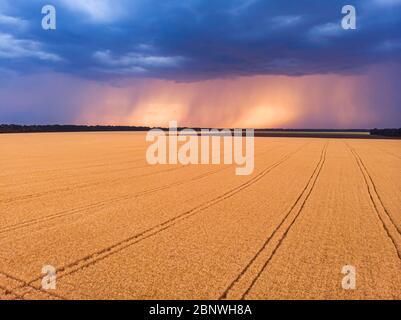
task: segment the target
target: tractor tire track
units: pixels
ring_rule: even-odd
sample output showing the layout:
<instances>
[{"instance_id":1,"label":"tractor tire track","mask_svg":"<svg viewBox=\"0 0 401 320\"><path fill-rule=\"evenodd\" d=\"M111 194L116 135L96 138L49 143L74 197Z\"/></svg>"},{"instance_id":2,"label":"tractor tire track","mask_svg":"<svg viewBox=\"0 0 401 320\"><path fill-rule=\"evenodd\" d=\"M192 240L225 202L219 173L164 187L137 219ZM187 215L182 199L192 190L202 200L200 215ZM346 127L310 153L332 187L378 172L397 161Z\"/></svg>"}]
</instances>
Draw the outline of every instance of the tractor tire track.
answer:
<instances>
[{"instance_id":1,"label":"tractor tire track","mask_svg":"<svg viewBox=\"0 0 401 320\"><path fill-rule=\"evenodd\" d=\"M287 154L282 158L262 171L254 177L242 184L203 204L195 207L148 229L100 250L99 250L88 255L73 262L69 263L64 266L57 268L57 279L60 279L66 276L77 272L83 269L107 258L137 243L154 236L191 217L237 194L243 190L251 186L260 180L271 171L285 162L295 154L305 147L309 143L305 143L294 151ZM31 284L41 279L42 275L28 282Z\"/></svg>"},{"instance_id":2,"label":"tractor tire track","mask_svg":"<svg viewBox=\"0 0 401 320\"><path fill-rule=\"evenodd\" d=\"M133 199L167 189L173 187L198 180L227 169L227 167L217 170L211 171L195 177L191 179L188 179L176 182L163 186L142 191L132 195L128 195L98 202L69 210L67 210L56 213L39 218L26 221L16 224L8 226L4 228L0 229L0 234L2 234L28 227L41 223L43 223L57 219L66 217L72 215L81 213L82 211L101 208L112 204Z\"/></svg>"},{"instance_id":3,"label":"tractor tire track","mask_svg":"<svg viewBox=\"0 0 401 320\"><path fill-rule=\"evenodd\" d=\"M118 178L106 180L102 180L94 182L88 183L78 184L60 188L27 195L12 198L4 200L2 200L2 204L8 204L26 200L30 199L39 198L51 194L72 191L79 189L83 189L108 183L109 185L114 184L118 184L120 181L135 178L140 178L147 177L163 173L179 170L186 167L186 165L180 165L180 166L154 172L146 173L137 175L127 176L122 178ZM120 169L116 169L108 172L113 172L124 171L132 169L139 169L149 167L151 166L147 164L145 165L132 167L128 168ZM134 162L138 162L137 158Z\"/></svg>"},{"instance_id":4,"label":"tractor tire track","mask_svg":"<svg viewBox=\"0 0 401 320\"><path fill-rule=\"evenodd\" d=\"M141 178L163 173L168 172L179 170L186 167L186 165L180 165L180 166L154 172L147 173L143 174L130 176L126 176L122 178L117 178L113 179L96 181L97 182L79 184L61 188L46 191L27 195L11 198L6 200L2 200L2 204L8 204L20 201L37 198L51 194L72 191L79 189L83 189L99 185L106 183L111 184L118 184L120 181L135 178ZM124 171L132 169L139 169L149 167L148 163L147 165L131 167L130 168L118 169L110 171L108 172L113 172ZM272 150L281 146L277 146L268 150ZM136 162L142 159L136 159L132 162Z\"/></svg>"},{"instance_id":5,"label":"tractor tire track","mask_svg":"<svg viewBox=\"0 0 401 320\"><path fill-rule=\"evenodd\" d=\"M1 285L0 284L0 289L4 291L4 294L0 295L0 300L4 300L2 299L3 297L7 300L17 300L19 299L23 300L23 296L18 294L11 290Z\"/></svg>"},{"instance_id":6,"label":"tractor tire track","mask_svg":"<svg viewBox=\"0 0 401 320\"><path fill-rule=\"evenodd\" d=\"M101 208L109 205L123 201L126 201L154 193L191 182L199 180L214 174L218 173L234 166L234 164L217 170L210 171L195 177L168 184L168 185L163 186L146 190L136 193L132 195L128 195L98 202L76 208L63 211L42 217L25 221L12 225L5 227L0 229L0 235L6 233L35 225L40 223L44 223L53 220L65 217L76 214L80 214L82 211ZM261 154L262 155L275 149L279 148L281 146L276 146L266 151Z\"/></svg>"},{"instance_id":7,"label":"tractor tire track","mask_svg":"<svg viewBox=\"0 0 401 320\"><path fill-rule=\"evenodd\" d=\"M74 191L78 189L82 189L89 188L94 186L101 185L108 183L108 185L117 184L123 180L126 180L134 178L139 178L151 176L163 173L177 170L181 169L186 166L181 166L149 173L137 175L130 176L126 176L122 178L118 178L106 180L101 180L96 182L80 184L46 191L38 193L17 197L5 200L2 200L3 204L8 204L26 200L30 199L39 198L50 194L66 192L70 191ZM145 166L135 167L135 169L138 169L150 166L145 164Z\"/></svg>"},{"instance_id":8,"label":"tractor tire track","mask_svg":"<svg viewBox=\"0 0 401 320\"><path fill-rule=\"evenodd\" d=\"M41 180L29 181L22 183L7 184L1 185L0 183L0 188L8 188L12 187L14 188L19 187L37 185L42 186L46 184L46 183L50 183L58 180L60 177L52 177L44 179L40 178ZM146 168L148 165L142 165L138 166L133 166L117 169L107 170L107 173L125 172L134 169L139 169ZM45 191L41 192L33 193L22 196L7 199L5 200L11 202L20 200L23 197L30 197L43 194L48 194L50 191ZM90 178L98 176L104 174L104 171L93 172L84 174L80 174L80 177ZM77 174L73 173L69 174L64 174L62 179L69 178L76 178ZM83 184L72 184L67 188L79 187ZM62 188L54 189L51 191L56 191L64 189L68 187L64 187ZM61 170L54 170L58 172ZM93 182L97 184L97 181ZM115 180L114 178L110 180ZM138 161L133 161L136 162Z\"/></svg>"},{"instance_id":9,"label":"tractor tire track","mask_svg":"<svg viewBox=\"0 0 401 320\"><path fill-rule=\"evenodd\" d=\"M45 290L40 287L35 286L31 283L25 281L7 273L3 271L0 271L0 275L2 275L10 280L21 284L21 286L13 290L7 289L8 288L2 289L8 292L9 292L15 296L19 299L23 300L25 295L29 292L25 292L24 294L19 294L15 292L16 289L27 288L35 290L36 292L43 293L57 299L62 300L67 300L66 298L53 292L50 292Z\"/></svg>"},{"instance_id":10,"label":"tractor tire track","mask_svg":"<svg viewBox=\"0 0 401 320\"><path fill-rule=\"evenodd\" d=\"M138 158L128 161L119 162L113 163L108 163L93 165L89 165L78 167L74 167L61 169L65 172L72 171L79 171L83 169L92 169L101 167L105 167L118 165L131 164L136 163L144 159L142 158ZM27 172L20 175L27 174L31 175L36 174L40 174L54 172L60 172L60 167L55 169L45 169L37 171ZM27 182L25 183L16 183L4 184L0 185L2 187L13 187L22 185L31 184L31 182ZM115 172L124 171L129 169L138 168L136 167L128 167L126 168L110 170L107 172ZM50 181L55 179L51 178L48 178L46 179L41 179L39 182L41 183ZM103 172L97 172L93 173L86 174L90 176L93 175L100 174ZM66 177L75 177L75 173L71 173ZM6 178L11 175L4 175L0 177L1 178Z\"/></svg>"},{"instance_id":11,"label":"tractor tire track","mask_svg":"<svg viewBox=\"0 0 401 320\"><path fill-rule=\"evenodd\" d=\"M253 287L272 259L285 239L288 233L300 215L315 186L325 162L328 143L328 141L324 146L321 153L320 158L312 174L309 178L305 186L291 207L284 216L284 217L271 234L265 241L262 246L238 275L229 285L219 298L219 300L227 299L227 297L234 288L243 278L249 271L251 267L255 264L257 259L267 250L275 235L277 235L278 239L276 246L275 246L265 262L247 287L240 299L243 300ZM292 219L290 217L294 210L298 205L300 204L298 211ZM287 227L283 226L287 224L289 225ZM300 202L303 197L302 203Z\"/></svg>"},{"instance_id":12,"label":"tractor tire track","mask_svg":"<svg viewBox=\"0 0 401 320\"><path fill-rule=\"evenodd\" d=\"M364 179L364 182L375 211L378 218L387 235L387 237L392 243L395 249L399 259L401 260L401 249L398 243L401 243L401 229L394 221L388 210L385 206L377 190L377 188L370 174L361 158L355 149L346 142L344 142L350 151L354 158L357 164Z\"/></svg>"}]
</instances>

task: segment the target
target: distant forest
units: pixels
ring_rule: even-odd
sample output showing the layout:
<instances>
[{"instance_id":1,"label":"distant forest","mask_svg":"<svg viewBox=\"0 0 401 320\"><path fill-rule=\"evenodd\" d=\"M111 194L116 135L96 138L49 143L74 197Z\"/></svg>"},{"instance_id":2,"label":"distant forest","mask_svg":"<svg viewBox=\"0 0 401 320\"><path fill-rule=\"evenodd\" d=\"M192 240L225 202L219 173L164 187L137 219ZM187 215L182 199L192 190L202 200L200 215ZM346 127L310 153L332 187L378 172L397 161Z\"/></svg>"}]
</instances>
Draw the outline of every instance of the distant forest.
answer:
<instances>
[{"instance_id":1,"label":"distant forest","mask_svg":"<svg viewBox=\"0 0 401 320\"><path fill-rule=\"evenodd\" d=\"M100 125L93 126L87 125L27 125L5 124L0 124L0 133L19 133L52 132L88 132L111 131L146 131L152 128L151 127L141 126L122 126ZM264 129L255 129L255 132L262 132L266 131L275 132L347 132L369 132L369 130L363 129L346 129L348 130L340 129L301 129L268 128ZM199 132L202 128L191 128ZM186 129L188 127L179 127L178 130ZM160 129L168 130L168 128L162 128ZM216 128L220 130L223 128ZM204 129L210 129L209 127Z\"/></svg>"},{"instance_id":2,"label":"distant forest","mask_svg":"<svg viewBox=\"0 0 401 320\"><path fill-rule=\"evenodd\" d=\"M374 129L370 130L370 134L373 135L383 136L392 137L401 137L401 128L393 128L391 129Z\"/></svg>"},{"instance_id":3,"label":"distant forest","mask_svg":"<svg viewBox=\"0 0 401 320\"><path fill-rule=\"evenodd\" d=\"M56 132L88 132L111 131L146 131L150 129L150 127L142 126L108 126L98 125L94 126L84 125L26 125L4 124L0 124L0 133L23 133ZM374 129L370 130L364 129L291 129L255 129L256 133L265 131L276 132L316 132L314 133L323 132L370 132L370 135L390 137L401 137L401 129L395 129ZM202 128L193 128L198 131ZM186 127L178 128L178 130L184 129Z\"/></svg>"},{"instance_id":4,"label":"distant forest","mask_svg":"<svg viewBox=\"0 0 401 320\"><path fill-rule=\"evenodd\" d=\"M149 130L149 127L123 126L103 126L99 125L95 126L81 125L17 125L13 124L9 125L2 124L0 127L0 133L28 133L51 132L88 132L111 131L142 131Z\"/></svg>"}]
</instances>

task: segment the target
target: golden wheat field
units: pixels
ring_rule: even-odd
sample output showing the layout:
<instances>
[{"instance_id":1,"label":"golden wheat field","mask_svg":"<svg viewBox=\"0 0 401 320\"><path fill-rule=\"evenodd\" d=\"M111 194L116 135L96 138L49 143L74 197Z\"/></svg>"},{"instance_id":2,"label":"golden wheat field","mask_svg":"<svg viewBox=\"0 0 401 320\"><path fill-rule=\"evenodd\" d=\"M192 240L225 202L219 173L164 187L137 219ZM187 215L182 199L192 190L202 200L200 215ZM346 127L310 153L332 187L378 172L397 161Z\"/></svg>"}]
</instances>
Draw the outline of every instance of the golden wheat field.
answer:
<instances>
[{"instance_id":1,"label":"golden wheat field","mask_svg":"<svg viewBox=\"0 0 401 320\"><path fill-rule=\"evenodd\" d=\"M148 165L145 158L147 144L143 133L73 133L7 134L0 137L0 299L360 299L401 299L401 140L300 138L255 138L255 169L251 176L236 176L232 165ZM42 268L46 265L54 266L57 271L57 289L45 290L42 286ZM356 270L356 287L352 291L342 288L342 267L351 264Z\"/></svg>"}]
</instances>

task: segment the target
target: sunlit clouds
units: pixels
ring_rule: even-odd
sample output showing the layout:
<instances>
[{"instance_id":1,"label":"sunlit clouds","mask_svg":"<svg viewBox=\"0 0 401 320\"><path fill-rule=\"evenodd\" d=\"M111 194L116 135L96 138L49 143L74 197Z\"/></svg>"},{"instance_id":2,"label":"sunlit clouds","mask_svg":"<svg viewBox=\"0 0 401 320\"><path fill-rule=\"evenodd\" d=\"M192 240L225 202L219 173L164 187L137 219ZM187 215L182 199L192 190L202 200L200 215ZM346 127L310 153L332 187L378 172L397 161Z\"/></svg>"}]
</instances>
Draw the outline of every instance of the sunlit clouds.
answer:
<instances>
[{"instance_id":1,"label":"sunlit clouds","mask_svg":"<svg viewBox=\"0 0 401 320\"><path fill-rule=\"evenodd\" d=\"M57 29L47 31L41 27L43 1L22 1L0 0L0 123L33 124L104 124L150 126L167 126L169 121L176 120L180 126L203 127L308 128L352 128L399 127L401 123L401 92L398 87L401 82L401 0L355 0L352 4L355 8L355 28L343 28L345 2L341 0L304 2L289 0L272 1L254 0L222 0L218 1L176 0L163 1L157 0L52 0L57 13Z\"/></svg>"},{"instance_id":2,"label":"sunlit clouds","mask_svg":"<svg viewBox=\"0 0 401 320\"><path fill-rule=\"evenodd\" d=\"M80 80L75 86L79 88L79 98L70 102L69 117L73 123L146 125L151 126L167 126L169 120L177 120L180 126L213 127L238 127L275 128L279 127L320 128L370 128L384 122L395 125L399 118L396 82L387 81L397 74L397 66L373 67L362 74L345 76L333 75L320 75L299 77L277 76L258 76L184 83L164 80L145 79L128 81L116 84L100 83ZM74 79L60 76L57 86L70 86ZM53 101L52 91L40 93L49 96L48 100Z\"/></svg>"}]
</instances>

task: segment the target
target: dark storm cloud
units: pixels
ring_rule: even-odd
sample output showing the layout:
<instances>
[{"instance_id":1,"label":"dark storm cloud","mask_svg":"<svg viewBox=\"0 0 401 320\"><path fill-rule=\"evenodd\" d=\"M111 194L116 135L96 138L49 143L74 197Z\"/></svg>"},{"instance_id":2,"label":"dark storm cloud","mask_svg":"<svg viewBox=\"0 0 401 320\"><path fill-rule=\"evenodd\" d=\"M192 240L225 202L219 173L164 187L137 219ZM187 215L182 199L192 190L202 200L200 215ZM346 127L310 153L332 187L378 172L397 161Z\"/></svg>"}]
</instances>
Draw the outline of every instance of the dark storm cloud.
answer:
<instances>
[{"instance_id":1,"label":"dark storm cloud","mask_svg":"<svg viewBox=\"0 0 401 320\"><path fill-rule=\"evenodd\" d=\"M5 75L9 73L28 74L40 71L55 71L92 79L137 78L149 77L178 80L193 80L267 74L300 75L330 73L355 73L369 65L385 61L401 61L401 0L344 1L242 0L164 0L112 0L57 0L52 2L57 10L57 31L44 31L41 27L41 7L49 1L2 0L0 4L0 74ZM341 9L344 4L353 4L357 11L357 30L343 30L340 25L342 16Z\"/></svg>"}]
</instances>

